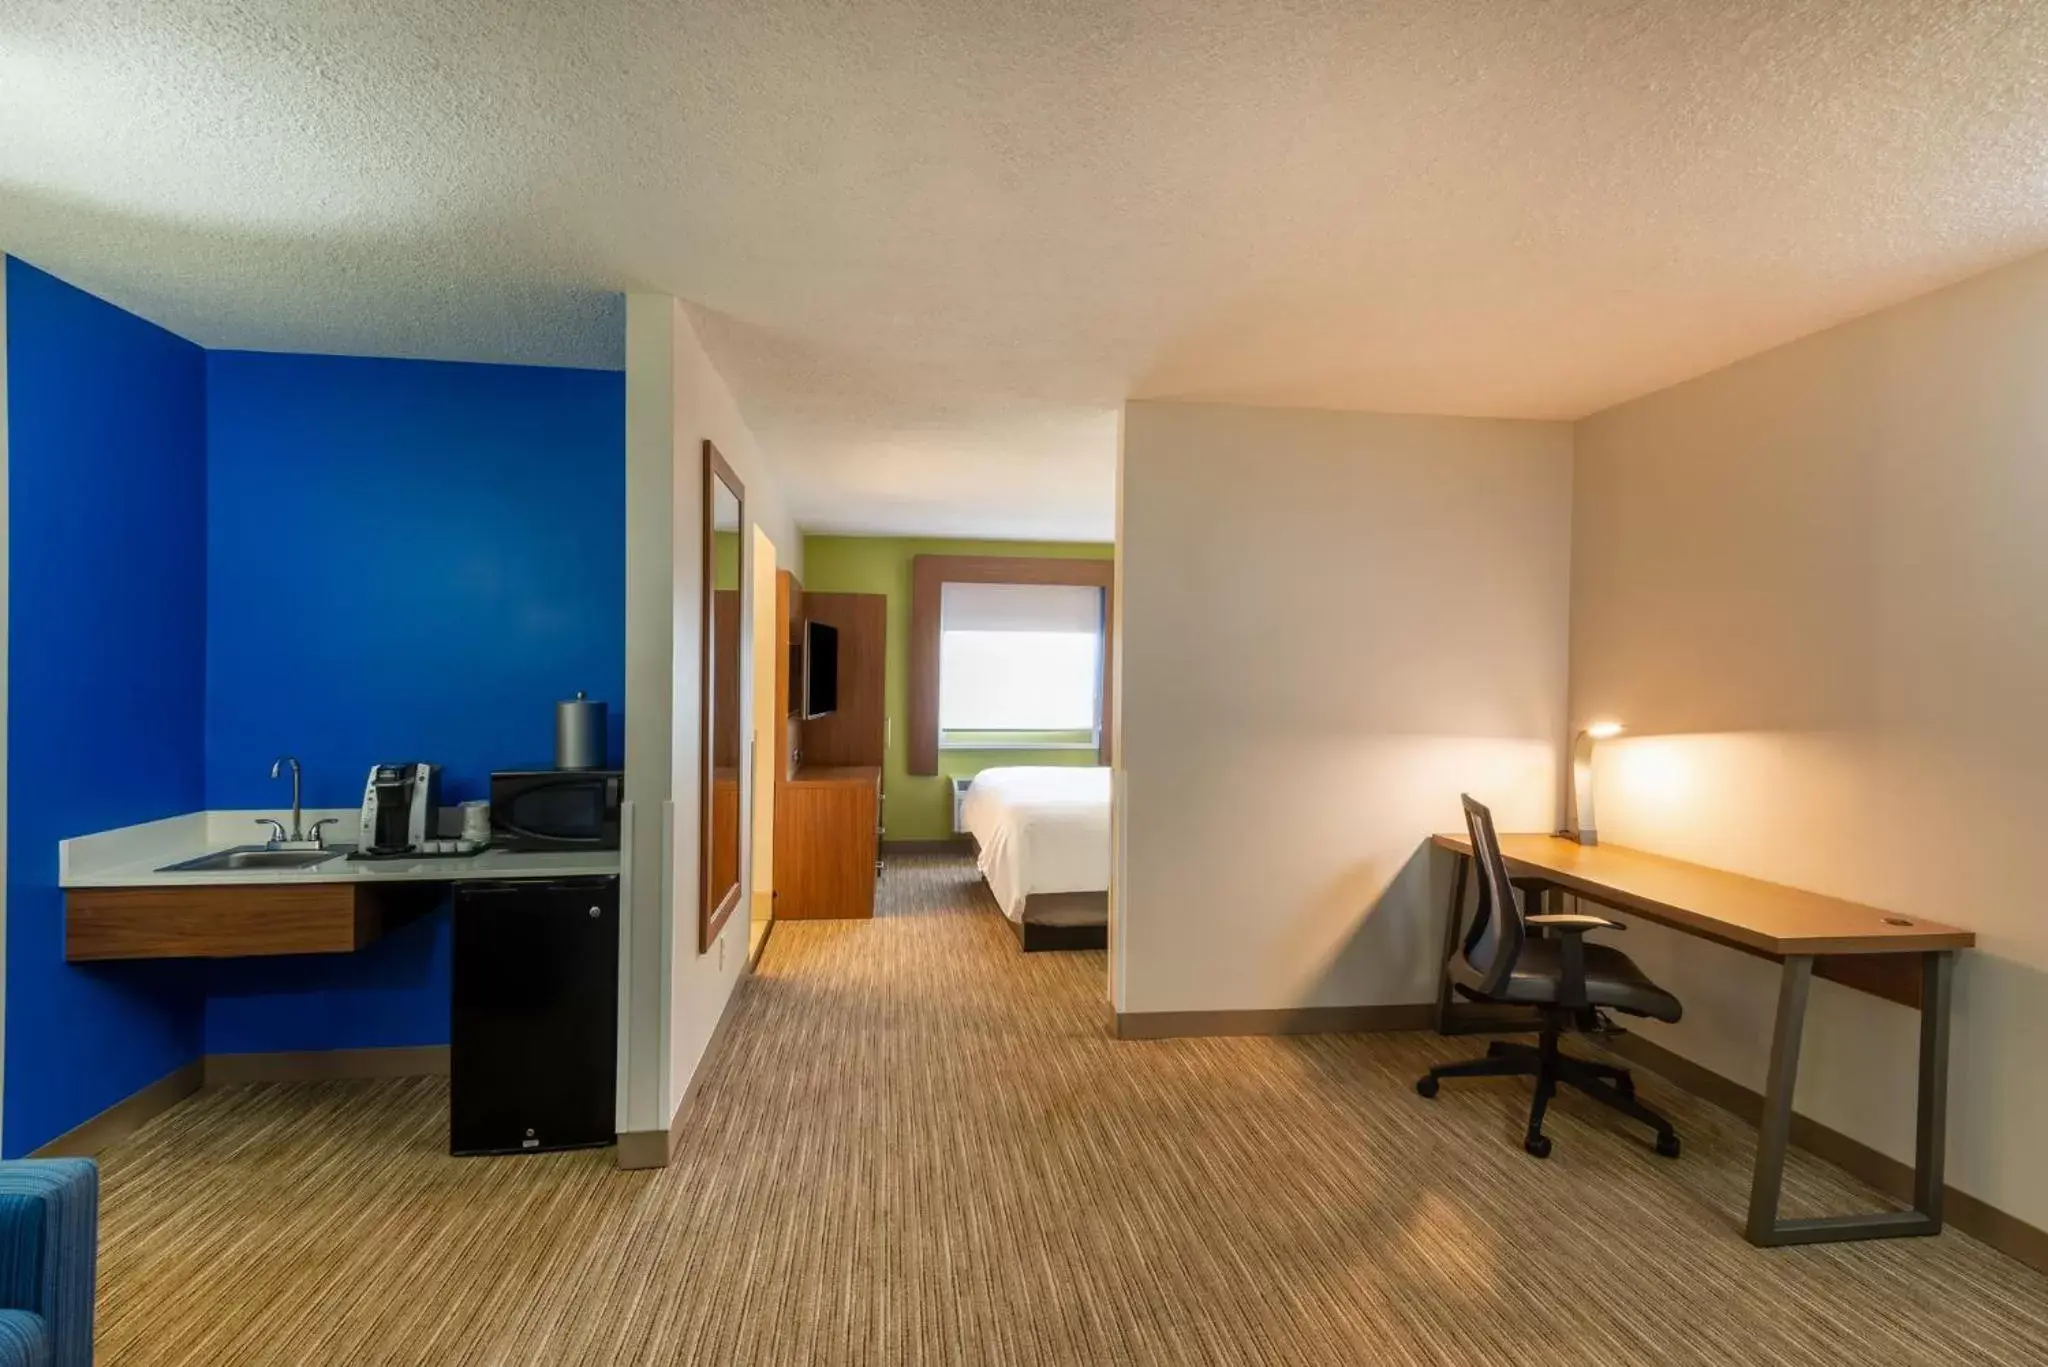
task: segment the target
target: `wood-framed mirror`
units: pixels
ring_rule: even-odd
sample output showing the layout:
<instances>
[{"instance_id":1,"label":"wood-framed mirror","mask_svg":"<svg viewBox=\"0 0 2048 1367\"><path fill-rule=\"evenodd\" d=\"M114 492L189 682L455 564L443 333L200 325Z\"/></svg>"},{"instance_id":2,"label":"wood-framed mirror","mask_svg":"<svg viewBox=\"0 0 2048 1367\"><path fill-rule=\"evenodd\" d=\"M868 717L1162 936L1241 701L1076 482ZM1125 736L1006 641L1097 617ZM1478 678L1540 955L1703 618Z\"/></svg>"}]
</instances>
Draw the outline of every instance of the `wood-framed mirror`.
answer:
<instances>
[{"instance_id":1,"label":"wood-framed mirror","mask_svg":"<svg viewBox=\"0 0 2048 1367\"><path fill-rule=\"evenodd\" d=\"M742 756L741 674L742 534L745 530L744 485L711 441L703 442L703 545L700 733L702 818L700 952L707 952L740 900Z\"/></svg>"}]
</instances>

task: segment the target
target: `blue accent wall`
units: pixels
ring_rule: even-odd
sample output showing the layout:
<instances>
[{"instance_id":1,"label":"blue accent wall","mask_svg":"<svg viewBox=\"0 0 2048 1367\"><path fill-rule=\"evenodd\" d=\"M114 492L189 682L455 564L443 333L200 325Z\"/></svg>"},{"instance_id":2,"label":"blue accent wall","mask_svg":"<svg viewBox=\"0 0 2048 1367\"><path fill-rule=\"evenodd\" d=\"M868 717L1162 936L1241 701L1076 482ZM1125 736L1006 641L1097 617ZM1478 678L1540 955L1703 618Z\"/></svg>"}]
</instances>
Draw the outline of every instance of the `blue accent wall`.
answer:
<instances>
[{"instance_id":1,"label":"blue accent wall","mask_svg":"<svg viewBox=\"0 0 2048 1367\"><path fill-rule=\"evenodd\" d=\"M7 920L4 1151L10 1158L34 1148L197 1057L201 1046L202 980L198 965L181 963L66 964L63 959L63 896L56 883L59 839L197 810L205 798L202 741L206 621L205 359L201 349L10 257L5 261L10 421Z\"/></svg>"},{"instance_id":2,"label":"blue accent wall","mask_svg":"<svg viewBox=\"0 0 2048 1367\"><path fill-rule=\"evenodd\" d=\"M358 954L183 963L65 964L56 843L71 836L209 808L283 806L289 791L266 776L272 758L289 751L305 762L307 806L356 806L368 767L382 760L428 759L445 765L444 801L485 795L490 770L549 758L553 702L580 689L612 703L614 759L620 747L624 677L624 380L620 373L237 353L210 353L12 258L6 260L11 463L6 1098L0 1148L10 1157L32 1149L205 1053L438 1044L448 1039L449 932L444 908Z\"/></svg>"},{"instance_id":3,"label":"blue accent wall","mask_svg":"<svg viewBox=\"0 0 2048 1367\"><path fill-rule=\"evenodd\" d=\"M624 686L624 376L615 372L227 352L207 353L205 807L277 807L289 802L288 785L267 778L274 757L293 753L304 763L306 806L355 807L373 763L419 759L444 764L444 802L487 796L489 772L552 758L554 703L580 689L611 704L617 762ZM209 964L205 1044L210 1053L446 1043L448 1032L447 915L443 911L356 955Z\"/></svg>"}]
</instances>

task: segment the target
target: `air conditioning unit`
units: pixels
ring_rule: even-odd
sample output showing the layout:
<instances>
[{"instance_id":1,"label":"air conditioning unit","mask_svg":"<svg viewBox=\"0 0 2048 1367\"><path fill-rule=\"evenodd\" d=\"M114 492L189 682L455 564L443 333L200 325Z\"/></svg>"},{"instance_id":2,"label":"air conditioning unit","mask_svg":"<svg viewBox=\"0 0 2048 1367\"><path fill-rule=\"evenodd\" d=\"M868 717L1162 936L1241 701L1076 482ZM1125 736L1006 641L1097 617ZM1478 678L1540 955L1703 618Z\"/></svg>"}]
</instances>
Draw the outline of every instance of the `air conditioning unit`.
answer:
<instances>
[{"instance_id":1,"label":"air conditioning unit","mask_svg":"<svg viewBox=\"0 0 2048 1367\"><path fill-rule=\"evenodd\" d=\"M965 797L973 782L972 776L953 776L951 780L953 795L953 814L952 831L957 835L966 833L963 818Z\"/></svg>"}]
</instances>

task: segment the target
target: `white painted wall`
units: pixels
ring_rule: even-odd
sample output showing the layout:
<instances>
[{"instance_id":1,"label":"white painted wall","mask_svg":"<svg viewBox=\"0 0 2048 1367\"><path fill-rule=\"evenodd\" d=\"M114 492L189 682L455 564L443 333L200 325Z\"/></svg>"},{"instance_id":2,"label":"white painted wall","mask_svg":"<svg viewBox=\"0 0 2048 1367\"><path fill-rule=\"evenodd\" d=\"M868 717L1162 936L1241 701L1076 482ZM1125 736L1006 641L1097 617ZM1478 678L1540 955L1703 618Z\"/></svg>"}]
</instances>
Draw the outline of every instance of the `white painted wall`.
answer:
<instances>
[{"instance_id":1,"label":"white painted wall","mask_svg":"<svg viewBox=\"0 0 2048 1367\"><path fill-rule=\"evenodd\" d=\"M675 662L674 544L677 457L676 305L668 296L627 295L626 667L624 740L627 800L633 810L622 836L625 877L622 898L620 1131L653 1131L666 1125L669 897L665 875L671 778L673 685Z\"/></svg>"},{"instance_id":2,"label":"white painted wall","mask_svg":"<svg viewBox=\"0 0 2048 1367\"><path fill-rule=\"evenodd\" d=\"M1108 891L1107 967L1109 1000L1118 1010L1127 997L1126 953L1121 939L1125 920L1121 907L1129 884L1128 853L1128 793L1123 711L1125 634L1124 524L1125 520L1125 436L1129 405L1118 412L1117 437L1119 456L1116 481L1116 554L1112 569L1113 586L1110 628L1114 648L1111 652L1107 699L1103 700L1111 723L1111 885Z\"/></svg>"},{"instance_id":3,"label":"white painted wall","mask_svg":"<svg viewBox=\"0 0 2048 1367\"><path fill-rule=\"evenodd\" d=\"M1568 425L1133 402L1125 410L1120 481L1119 894L1113 912L1111 999L1123 1013L1411 1003L1432 1000L1443 913L1443 864L1421 854L1430 833L1462 827L1461 791L1490 803L1504 829L1547 829L1553 822L1566 699L1572 444Z\"/></svg>"},{"instance_id":4,"label":"white painted wall","mask_svg":"<svg viewBox=\"0 0 2048 1367\"><path fill-rule=\"evenodd\" d=\"M2048 271L2038 256L1593 417L1578 427L1572 651L1574 710L1625 718L1632 738L1602 747L1596 771L1602 838L1967 926L1981 939L1958 963L1948 1173L1951 1183L2037 1226L2048 1226L2048 1176L2037 1156L2048 1113L2039 1060L2048 1050L2048 916L2041 850L2048 811ZM1800 1110L1902 1160L1911 1160L1915 1013L1817 981L1796 1102ZM1644 1033L1719 1072L1762 1086L1776 967L1653 927L1634 926L1628 949L1686 1003L1685 1021Z\"/></svg>"},{"instance_id":5,"label":"white painted wall","mask_svg":"<svg viewBox=\"0 0 2048 1367\"><path fill-rule=\"evenodd\" d=\"M801 573L801 542L783 499L726 386L703 349L686 306L669 296L627 296L628 559L626 728L627 792L636 805L623 965L626 1086L622 1089L621 1130L666 1130L746 963L747 917L735 914L709 953L699 953L697 932L701 813L697 765L700 761L702 441L713 440L745 485L747 520L774 541L781 563ZM752 669L749 642L742 640L743 668ZM742 567L742 585L751 585L751 563ZM751 699L750 679L742 678L741 697ZM743 553L751 557L751 536L742 535Z\"/></svg>"}]
</instances>

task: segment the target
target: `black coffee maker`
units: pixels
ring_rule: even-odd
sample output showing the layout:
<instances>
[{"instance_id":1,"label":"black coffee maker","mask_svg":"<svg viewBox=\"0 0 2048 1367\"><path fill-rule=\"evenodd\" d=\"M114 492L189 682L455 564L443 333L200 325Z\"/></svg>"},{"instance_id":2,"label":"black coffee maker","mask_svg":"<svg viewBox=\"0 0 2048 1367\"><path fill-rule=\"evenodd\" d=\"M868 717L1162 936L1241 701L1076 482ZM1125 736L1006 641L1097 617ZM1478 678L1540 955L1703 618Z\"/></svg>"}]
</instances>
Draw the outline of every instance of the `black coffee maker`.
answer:
<instances>
[{"instance_id":1,"label":"black coffee maker","mask_svg":"<svg viewBox=\"0 0 2048 1367\"><path fill-rule=\"evenodd\" d=\"M361 814L360 852L367 856L392 855L417 851L437 836L441 767L434 764L411 762L377 765L368 773Z\"/></svg>"}]
</instances>

